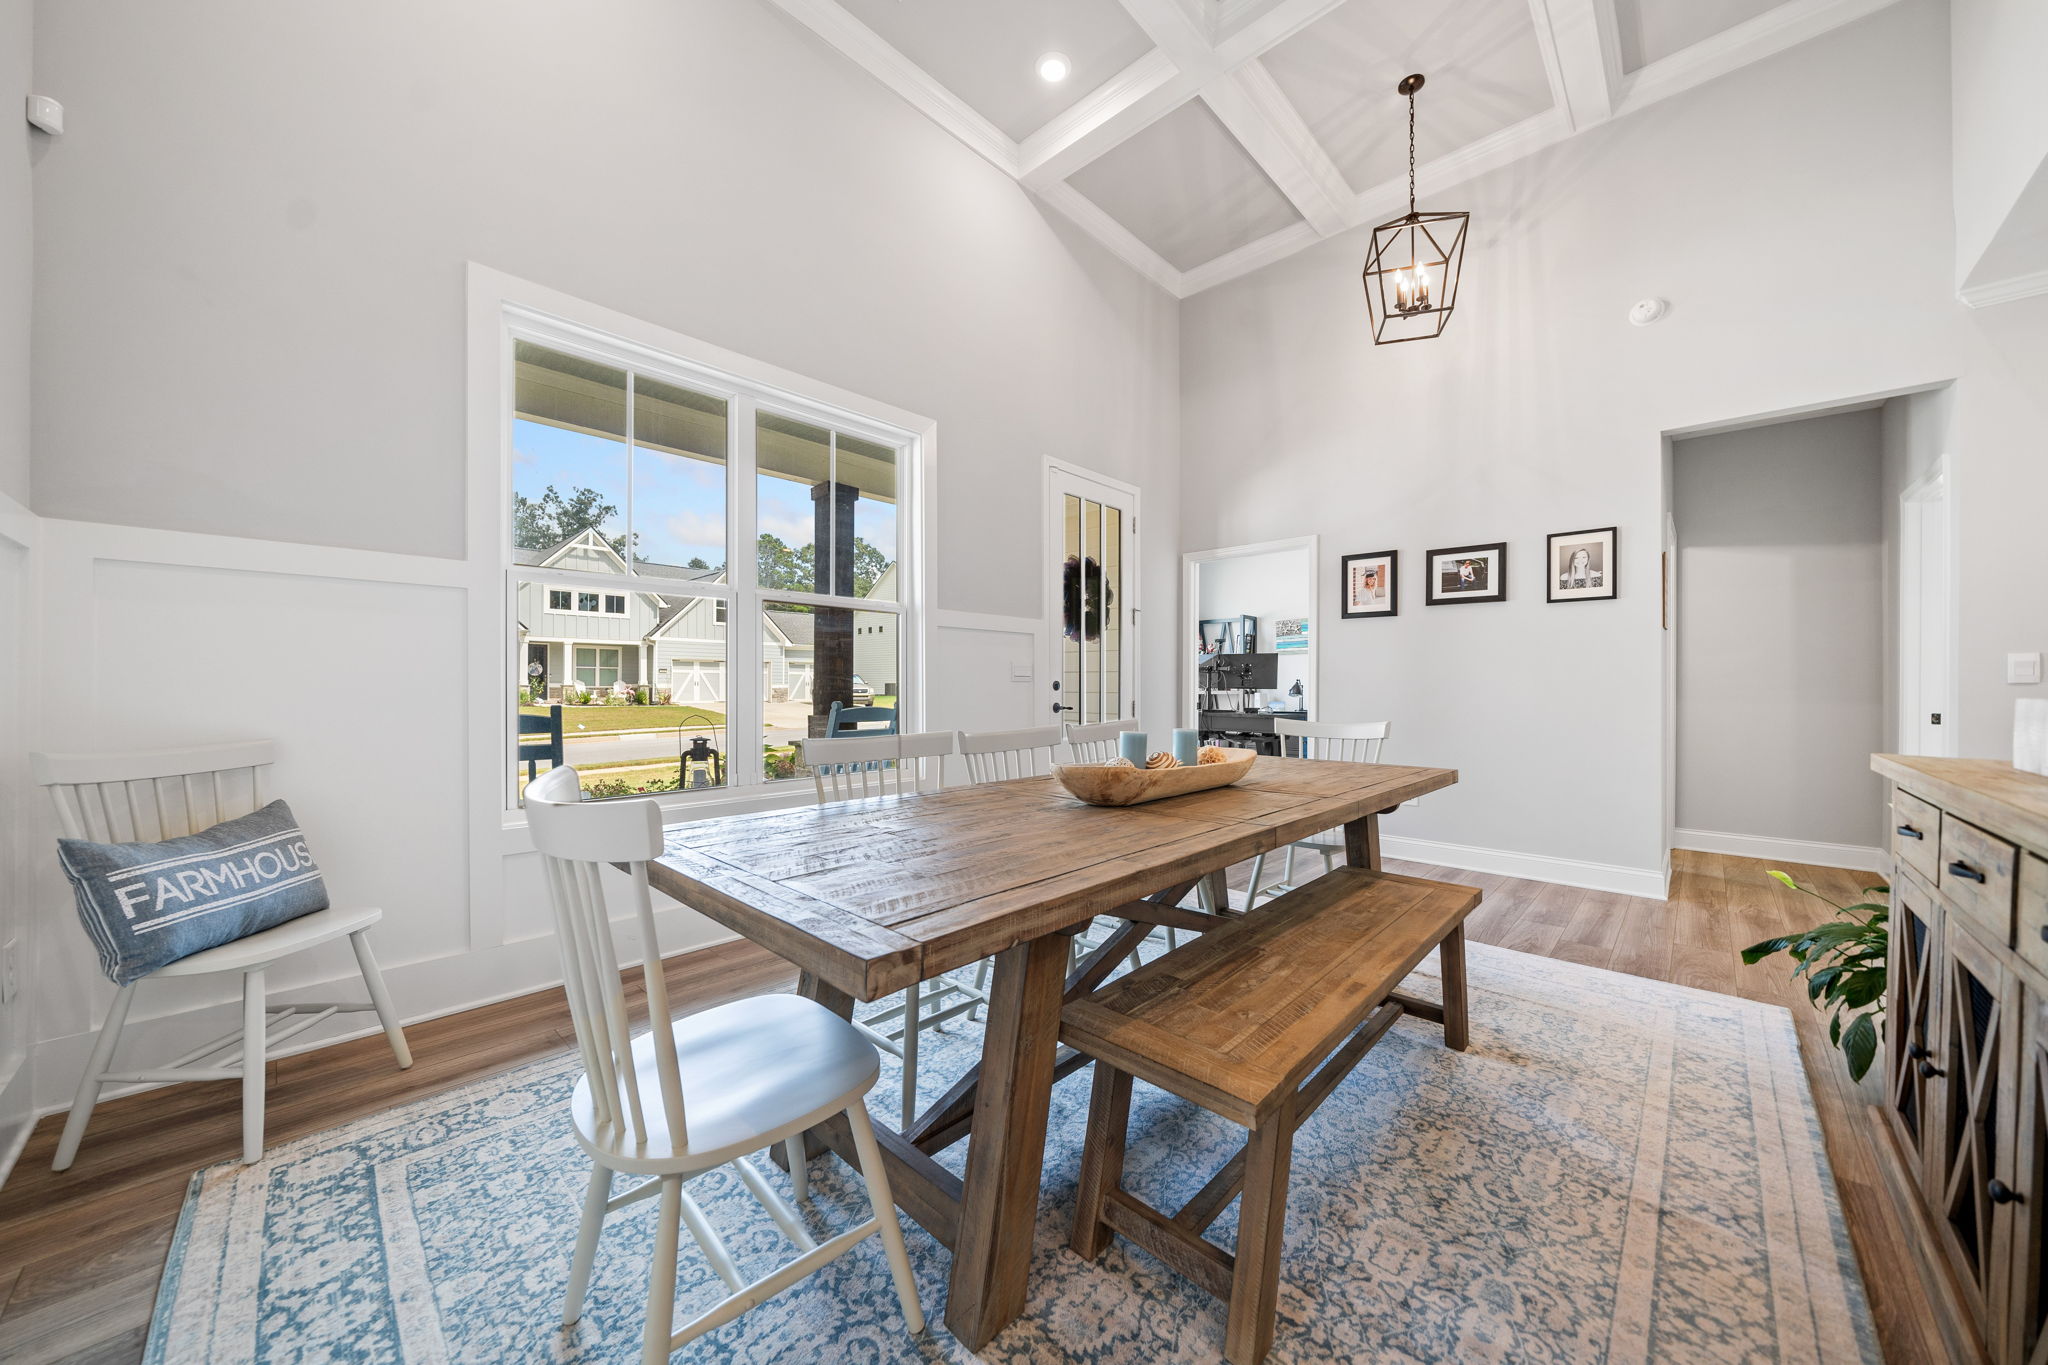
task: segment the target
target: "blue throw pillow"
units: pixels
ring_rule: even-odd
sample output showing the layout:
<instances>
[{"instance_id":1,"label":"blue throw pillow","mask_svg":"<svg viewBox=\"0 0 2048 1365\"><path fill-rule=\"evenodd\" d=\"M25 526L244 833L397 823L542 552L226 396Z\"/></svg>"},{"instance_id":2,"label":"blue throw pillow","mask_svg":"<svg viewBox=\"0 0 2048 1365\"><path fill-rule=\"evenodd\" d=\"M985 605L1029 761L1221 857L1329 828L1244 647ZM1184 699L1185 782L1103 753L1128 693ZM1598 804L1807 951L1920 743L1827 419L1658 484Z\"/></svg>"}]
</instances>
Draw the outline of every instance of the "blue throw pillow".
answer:
<instances>
[{"instance_id":1,"label":"blue throw pillow","mask_svg":"<svg viewBox=\"0 0 2048 1365\"><path fill-rule=\"evenodd\" d=\"M280 799L252 813L188 836L157 843L106 844L59 838L59 859L75 890L78 914L109 978L122 986L177 960L328 907L329 901L321 874L288 805Z\"/></svg>"}]
</instances>

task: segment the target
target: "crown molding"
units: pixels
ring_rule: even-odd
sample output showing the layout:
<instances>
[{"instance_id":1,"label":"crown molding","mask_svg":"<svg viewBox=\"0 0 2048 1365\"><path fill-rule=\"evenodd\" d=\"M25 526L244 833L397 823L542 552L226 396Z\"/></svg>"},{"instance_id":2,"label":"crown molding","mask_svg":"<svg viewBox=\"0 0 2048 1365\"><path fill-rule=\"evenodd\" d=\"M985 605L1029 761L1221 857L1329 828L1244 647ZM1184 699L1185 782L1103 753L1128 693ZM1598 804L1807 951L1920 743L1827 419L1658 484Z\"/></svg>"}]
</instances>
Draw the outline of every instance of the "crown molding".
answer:
<instances>
[{"instance_id":1,"label":"crown molding","mask_svg":"<svg viewBox=\"0 0 2048 1365\"><path fill-rule=\"evenodd\" d=\"M1182 273L1181 297L1185 298L1251 273L1294 254L1325 239L1309 223L1301 220Z\"/></svg>"},{"instance_id":2,"label":"crown molding","mask_svg":"<svg viewBox=\"0 0 2048 1365\"><path fill-rule=\"evenodd\" d=\"M1614 113L1618 116L1638 110L1888 8L1899 0L1793 0L1624 76Z\"/></svg>"},{"instance_id":3,"label":"crown molding","mask_svg":"<svg viewBox=\"0 0 2048 1365\"><path fill-rule=\"evenodd\" d=\"M1033 187L1033 192L1043 201L1082 228L1140 274L1176 298L1185 297L1186 292L1182 273L1074 187L1063 180Z\"/></svg>"},{"instance_id":4,"label":"crown molding","mask_svg":"<svg viewBox=\"0 0 2048 1365\"><path fill-rule=\"evenodd\" d=\"M1963 287L1958 293L1958 300L1973 309L1989 307L2048 293L2048 269Z\"/></svg>"},{"instance_id":5,"label":"crown molding","mask_svg":"<svg viewBox=\"0 0 2048 1365\"><path fill-rule=\"evenodd\" d=\"M776 5L865 70L945 130L1013 178L1020 176L1019 145L937 80L833 0L771 0Z\"/></svg>"}]
</instances>

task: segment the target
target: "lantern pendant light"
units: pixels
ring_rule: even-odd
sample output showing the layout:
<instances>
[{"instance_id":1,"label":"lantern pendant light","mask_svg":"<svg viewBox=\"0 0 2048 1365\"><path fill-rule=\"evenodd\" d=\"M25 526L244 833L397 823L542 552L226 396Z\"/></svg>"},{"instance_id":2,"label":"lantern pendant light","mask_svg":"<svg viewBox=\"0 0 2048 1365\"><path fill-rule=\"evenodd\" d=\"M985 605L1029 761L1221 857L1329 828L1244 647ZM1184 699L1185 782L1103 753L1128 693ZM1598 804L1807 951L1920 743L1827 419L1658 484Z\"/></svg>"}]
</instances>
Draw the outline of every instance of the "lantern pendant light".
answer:
<instances>
[{"instance_id":1,"label":"lantern pendant light","mask_svg":"<svg viewBox=\"0 0 2048 1365\"><path fill-rule=\"evenodd\" d=\"M1469 214L1464 212L1419 212L1416 207L1415 176L1415 94L1424 85L1424 75L1414 73L1400 80L1396 91L1408 100L1408 213L1375 228L1362 276L1376 345L1440 336L1455 307Z\"/></svg>"}]
</instances>

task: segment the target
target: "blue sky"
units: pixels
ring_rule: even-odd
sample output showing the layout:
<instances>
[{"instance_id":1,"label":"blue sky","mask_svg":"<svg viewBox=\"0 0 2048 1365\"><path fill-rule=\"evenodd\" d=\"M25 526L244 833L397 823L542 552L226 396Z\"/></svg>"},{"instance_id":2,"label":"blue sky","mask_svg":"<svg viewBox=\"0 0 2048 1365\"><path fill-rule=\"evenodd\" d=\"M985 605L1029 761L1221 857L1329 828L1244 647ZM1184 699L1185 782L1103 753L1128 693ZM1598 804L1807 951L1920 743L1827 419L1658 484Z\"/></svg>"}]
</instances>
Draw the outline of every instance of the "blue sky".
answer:
<instances>
[{"instance_id":1,"label":"blue sky","mask_svg":"<svg viewBox=\"0 0 2048 1365\"><path fill-rule=\"evenodd\" d=\"M724 532L725 498L723 465L643 450L636 452L634 473L639 557L653 562L680 565L697 556L713 566L725 562ZM606 534L623 535L626 504L626 446L620 442L521 419L514 423L514 476L516 492L537 500L551 484L567 498L577 488L590 487L620 510ZM809 489L798 481L762 476L756 494L760 529L798 547L812 540L813 508ZM856 533L894 559L897 508L892 504L863 498L856 508Z\"/></svg>"}]
</instances>

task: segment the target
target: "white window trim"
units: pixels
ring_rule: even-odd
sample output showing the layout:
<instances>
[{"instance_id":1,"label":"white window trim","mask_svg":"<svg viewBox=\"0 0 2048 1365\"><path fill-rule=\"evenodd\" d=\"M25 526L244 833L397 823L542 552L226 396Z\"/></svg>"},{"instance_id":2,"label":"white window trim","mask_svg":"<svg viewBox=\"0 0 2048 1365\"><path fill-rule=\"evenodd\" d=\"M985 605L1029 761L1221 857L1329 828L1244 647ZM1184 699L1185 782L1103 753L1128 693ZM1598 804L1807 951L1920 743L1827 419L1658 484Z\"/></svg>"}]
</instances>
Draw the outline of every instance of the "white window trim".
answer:
<instances>
[{"instance_id":1,"label":"white window trim","mask_svg":"<svg viewBox=\"0 0 2048 1365\"><path fill-rule=\"evenodd\" d=\"M909 619L899 637L899 672L908 693L904 728L921 730L926 722L927 668L935 625L927 580L928 552L936 541L937 423L923 416L472 262L468 269L468 459L467 560L470 590L470 797L477 833L472 842L473 885L494 885L496 858L532 850L523 812L505 807L504 794L515 742L505 669L516 648L516 584L534 580L533 566L514 565L511 550L512 432L513 320L544 344L574 350L596 346L600 357L628 356L641 372L713 394L743 383L773 410L903 449L898 469L909 514L899 514L898 601L858 603L859 610L892 611ZM812 595L734 586L754 581L753 543L743 535L728 557L728 583L626 579L628 590L722 598L740 613L727 641L736 639L739 622L758 635L763 600L821 600ZM738 785L712 792L666 794L655 798L672 821L807 804L813 797L807 785ZM753 669L727 663L727 714L753 716L758 710L761 684ZM733 525L753 525L754 489L729 465L729 512ZM728 741L729 761L746 764L751 778L760 775L759 745ZM619 578L554 570L546 578L619 585ZM733 423L751 457L752 414ZM479 943L498 941L473 912L472 933Z\"/></svg>"}]
</instances>

